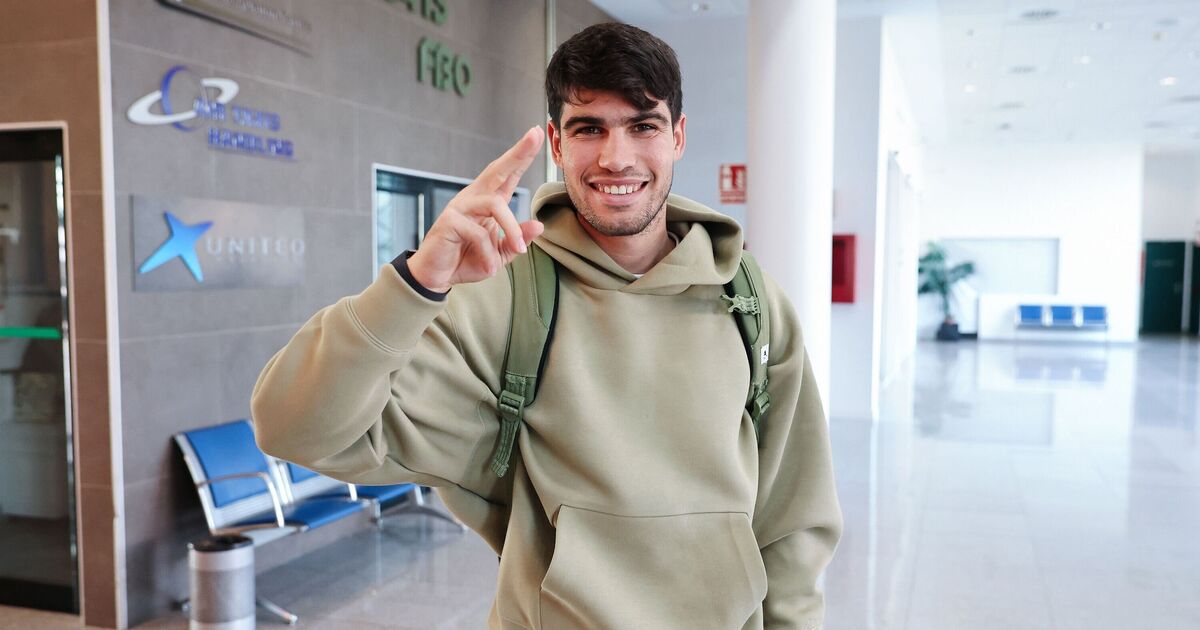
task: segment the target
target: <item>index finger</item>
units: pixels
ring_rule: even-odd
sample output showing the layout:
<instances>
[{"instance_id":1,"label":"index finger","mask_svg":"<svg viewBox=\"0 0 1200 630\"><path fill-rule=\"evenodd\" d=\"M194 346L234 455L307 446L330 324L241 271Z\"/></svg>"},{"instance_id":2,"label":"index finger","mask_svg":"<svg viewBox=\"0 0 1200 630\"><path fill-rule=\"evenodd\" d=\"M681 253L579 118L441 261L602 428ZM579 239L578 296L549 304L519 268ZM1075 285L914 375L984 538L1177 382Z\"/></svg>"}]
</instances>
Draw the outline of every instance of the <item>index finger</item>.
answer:
<instances>
[{"instance_id":1,"label":"index finger","mask_svg":"<svg viewBox=\"0 0 1200 630\"><path fill-rule=\"evenodd\" d=\"M477 186L483 193L503 194L511 181L513 187L537 156L544 138L544 134L540 127L534 127L529 130L509 149L486 167L472 185ZM507 190L508 196L512 195L512 190Z\"/></svg>"}]
</instances>

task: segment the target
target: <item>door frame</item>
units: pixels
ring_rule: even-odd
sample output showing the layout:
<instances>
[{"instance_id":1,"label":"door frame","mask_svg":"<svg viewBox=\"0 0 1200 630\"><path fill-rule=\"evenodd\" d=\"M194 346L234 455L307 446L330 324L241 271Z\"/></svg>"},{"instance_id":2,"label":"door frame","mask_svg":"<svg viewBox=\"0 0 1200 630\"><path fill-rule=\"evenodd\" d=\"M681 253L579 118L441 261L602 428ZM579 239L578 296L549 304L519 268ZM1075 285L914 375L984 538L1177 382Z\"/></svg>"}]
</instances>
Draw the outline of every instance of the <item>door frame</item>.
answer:
<instances>
[{"instance_id":1,"label":"door frame","mask_svg":"<svg viewBox=\"0 0 1200 630\"><path fill-rule=\"evenodd\" d=\"M69 504L68 509L69 546L73 555L71 585L73 593L73 614L82 614L81 580L83 555L79 543L79 508L82 503L78 479L77 434L74 424L75 386L73 376L74 369L72 342L71 308L69 252L72 248L72 239L67 218L70 208L71 191L69 174L72 162L69 152L70 142L67 122L63 120L0 123L0 134L17 131L59 131L61 138L61 163L56 182L61 188L58 201L57 220L59 275L59 287L62 311L60 325L62 332L64 415L66 446L66 478Z\"/></svg>"},{"instance_id":2,"label":"door frame","mask_svg":"<svg viewBox=\"0 0 1200 630\"><path fill-rule=\"evenodd\" d=\"M434 180L453 184L470 185L475 180L466 178L373 162L371 166L370 191L368 197L370 201L372 266L372 274L377 273L384 261L378 260L378 251L376 245L378 237L377 228L377 210L375 199L378 173L383 172ZM530 190L523 187L517 187L514 191L514 195L519 199L517 206L526 212L530 211ZM419 240L425 226L419 226L418 233ZM522 220L518 212L518 221Z\"/></svg>"}]
</instances>

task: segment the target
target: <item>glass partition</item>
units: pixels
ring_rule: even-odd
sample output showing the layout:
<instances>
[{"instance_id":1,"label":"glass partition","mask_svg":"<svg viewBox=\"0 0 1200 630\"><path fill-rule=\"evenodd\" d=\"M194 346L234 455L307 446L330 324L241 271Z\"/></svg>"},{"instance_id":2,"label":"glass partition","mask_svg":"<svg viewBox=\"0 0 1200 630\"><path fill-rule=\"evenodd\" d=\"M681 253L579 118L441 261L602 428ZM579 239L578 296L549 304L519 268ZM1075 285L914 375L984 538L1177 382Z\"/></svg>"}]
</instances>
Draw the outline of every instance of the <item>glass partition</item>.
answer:
<instances>
[{"instance_id":1,"label":"glass partition","mask_svg":"<svg viewBox=\"0 0 1200 630\"><path fill-rule=\"evenodd\" d=\"M67 322L64 169L61 130L0 131L0 603L78 613L72 432L70 402L69 353Z\"/></svg>"}]
</instances>

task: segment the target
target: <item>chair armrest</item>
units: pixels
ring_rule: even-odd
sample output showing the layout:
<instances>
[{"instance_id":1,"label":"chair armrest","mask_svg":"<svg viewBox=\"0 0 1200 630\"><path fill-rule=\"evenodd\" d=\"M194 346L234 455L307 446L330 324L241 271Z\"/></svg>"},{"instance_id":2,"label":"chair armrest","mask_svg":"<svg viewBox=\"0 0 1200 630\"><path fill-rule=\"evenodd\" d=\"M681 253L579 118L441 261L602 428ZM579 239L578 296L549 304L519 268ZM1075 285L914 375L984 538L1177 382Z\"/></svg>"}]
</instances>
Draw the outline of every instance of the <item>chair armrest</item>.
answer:
<instances>
[{"instance_id":1,"label":"chair armrest","mask_svg":"<svg viewBox=\"0 0 1200 630\"><path fill-rule=\"evenodd\" d=\"M247 478L259 478L264 481L271 497L276 518L277 527L281 528L286 526L285 520L283 514L282 505L277 488L267 473L259 471L253 472L233 473L207 479L195 483L195 485L198 490L216 483L229 480Z\"/></svg>"}]
</instances>

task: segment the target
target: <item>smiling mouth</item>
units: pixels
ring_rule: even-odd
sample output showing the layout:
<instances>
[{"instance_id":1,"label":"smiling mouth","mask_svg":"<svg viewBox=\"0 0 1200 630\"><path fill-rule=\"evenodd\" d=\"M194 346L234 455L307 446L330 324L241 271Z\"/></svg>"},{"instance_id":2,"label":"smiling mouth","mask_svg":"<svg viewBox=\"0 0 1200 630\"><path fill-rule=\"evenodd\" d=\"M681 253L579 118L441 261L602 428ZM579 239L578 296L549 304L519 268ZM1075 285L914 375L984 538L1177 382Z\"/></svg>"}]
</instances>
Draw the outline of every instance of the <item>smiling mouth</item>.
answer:
<instances>
[{"instance_id":1,"label":"smiling mouth","mask_svg":"<svg viewBox=\"0 0 1200 630\"><path fill-rule=\"evenodd\" d=\"M616 185L603 185L594 183L588 184L592 189L608 195L612 195L617 196L634 194L642 190L649 183L644 181L632 184Z\"/></svg>"}]
</instances>

